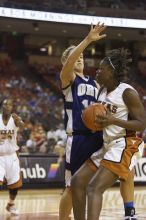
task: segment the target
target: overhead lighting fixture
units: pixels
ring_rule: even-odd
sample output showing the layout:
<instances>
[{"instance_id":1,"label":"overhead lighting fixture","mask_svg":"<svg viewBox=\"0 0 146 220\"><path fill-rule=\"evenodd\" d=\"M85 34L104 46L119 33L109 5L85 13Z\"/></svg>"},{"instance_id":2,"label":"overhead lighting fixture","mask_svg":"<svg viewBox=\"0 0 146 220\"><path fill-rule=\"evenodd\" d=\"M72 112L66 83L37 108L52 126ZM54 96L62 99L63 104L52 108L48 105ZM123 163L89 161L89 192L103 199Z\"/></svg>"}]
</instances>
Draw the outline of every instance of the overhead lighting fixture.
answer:
<instances>
[{"instance_id":1,"label":"overhead lighting fixture","mask_svg":"<svg viewBox=\"0 0 146 220\"><path fill-rule=\"evenodd\" d=\"M40 48L41 53L42 52L46 52L48 50L44 47L42 48Z\"/></svg>"},{"instance_id":2,"label":"overhead lighting fixture","mask_svg":"<svg viewBox=\"0 0 146 220\"><path fill-rule=\"evenodd\" d=\"M94 47L91 49L91 52L92 56L95 55L96 51Z\"/></svg>"},{"instance_id":3,"label":"overhead lighting fixture","mask_svg":"<svg viewBox=\"0 0 146 220\"><path fill-rule=\"evenodd\" d=\"M48 55L52 55L53 51L53 48L51 44L49 44L48 47Z\"/></svg>"},{"instance_id":4,"label":"overhead lighting fixture","mask_svg":"<svg viewBox=\"0 0 146 220\"><path fill-rule=\"evenodd\" d=\"M120 33L118 33L118 37L121 37L123 35Z\"/></svg>"},{"instance_id":5,"label":"overhead lighting fixture","mask_svg":"<svg viewBox=\"0 0 146 220\"><path fill-rule=\"evenodd\" d=\"M63 33L67 33L67 30L63 29L65 30L62 30Z\"/></svg>"},{"instance_id":6,"label":"overhead lighting fixture","mask_svg":"<svg viewBox=\"0 0 146 220\"><path fill-rule=\"evenodd\" d=\"M39 31L39 24L37 22L33 22L32 24L35 31Z\"/></svg>"},{"instance_id":7,"label":"overhead lighting fixture","mask_svg":"<svg viewBox=\"0 0 146 220\"><path fill-rule=\"evenodd\" d=\"M16 31L12 31L12 36L17 36L17 32Z\"/></svg>"}]
</instances>

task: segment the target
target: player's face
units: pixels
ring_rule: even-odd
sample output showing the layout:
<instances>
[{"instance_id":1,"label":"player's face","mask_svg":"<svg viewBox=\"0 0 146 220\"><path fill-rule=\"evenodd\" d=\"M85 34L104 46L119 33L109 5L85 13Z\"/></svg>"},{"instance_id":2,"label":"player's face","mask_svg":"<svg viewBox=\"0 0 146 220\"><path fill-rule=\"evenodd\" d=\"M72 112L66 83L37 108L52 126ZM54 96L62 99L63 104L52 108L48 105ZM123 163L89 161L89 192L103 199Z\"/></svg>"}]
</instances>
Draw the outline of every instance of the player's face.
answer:
<instances>
[{"instance_id":1,"label":"player's face","mask_svg":"<svg viewBox=\"0 0 146 220\"><path fill-rule=\"evenodd\" d=\"M76 62L74 67L75 71L82 73L84 68L84 63L83 54L81 54L79 58Z\"/></svg>"},{"instance_id":2,"label":"player's face","mask_svg":"<svg viewBox=\"0 0 146 220\"><path fill-rule=\"evenodd\" d=\"M109 81L110 80L112 75L111 71L111 67L110 69L109 65L105 64L104 60L103 59L100 63L98 70L95 72L97 73L96 78L97 82L101 85L103 85L107 86Z\"/></svg>"},{"instance_id":3,"label":"player's face","mask_svg":"<svg viewBox=\"0 0 146 220\"><path fill-rule=\"evenodd\" d=\"M9 100L4 100L3 105L3 112L5 112L7 114L11 114L13 109L13 104L12 100L8 99Z\"/></svg>"}]
</instances>

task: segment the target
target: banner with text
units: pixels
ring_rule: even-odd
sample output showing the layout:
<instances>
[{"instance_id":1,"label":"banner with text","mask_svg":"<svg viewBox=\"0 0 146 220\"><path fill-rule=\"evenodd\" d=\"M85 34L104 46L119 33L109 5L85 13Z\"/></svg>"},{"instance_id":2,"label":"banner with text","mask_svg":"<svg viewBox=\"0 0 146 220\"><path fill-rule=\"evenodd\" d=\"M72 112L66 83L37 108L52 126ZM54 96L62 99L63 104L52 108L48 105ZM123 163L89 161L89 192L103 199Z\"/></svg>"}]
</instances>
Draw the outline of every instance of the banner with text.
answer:
<instances>
[{"instance_id":1,"label":"banner with text","mask_svg":"<svg viewBox=\"0 0 146 220\"><path fill-rule=\"evenodd\" d=\"M135 182L146 182L146 158L141 158L138 162L135 167Z\"/></svg>"},{"instance_id":2,"label":"banner with text","mask_svg":"<svg viewBox=\"0 0 146 220\"><path fill-rule=\"evenodd\" d=\"M30 157L20 157L21 165L21 169L23 176L23 182L26 183L54 183L52 182L59 183L63 183L64 181L64 161L63 161L60 163L58 163L58 157L50 157L52 156L44 157L38 156L34 157L28 156ZM146 182L146 158L141 158L138 162L135 167L135 182Z\"/></svg>"},{"instance_id":3,"label":"banner with text","mask_svg":"<svg viewBox=\"0 0 146 220\"><path fill-rule=\"evenodd\" d=\"M115 27L119 27L134 28L145 29L146 27L146 20L142 19L134 19L124 18L106 17L86 15L70 14L60 13L48 12L40 11L28 10L12 8L0 7L0 15L1 17L5 17L21 19L35 20L42 21L57 22L62 23L81 24L87 25L96 24L100 21L101 23L105 23L108 26Z\"/></svg>"},{"instance_id":4,"label":"banner with text","mask_svg":"<svg viewBox=\"0 0 146 220\"><path fill-rule=\"evenodd\" d=\"M26 183L54 183L52 182L59 183L64 182L64 162L58 163L58 157L37 157L33 157L29 156L31 157L20 157L21 165L21 169L23 177L23 182Z\"/></svg>"}]
</instances>

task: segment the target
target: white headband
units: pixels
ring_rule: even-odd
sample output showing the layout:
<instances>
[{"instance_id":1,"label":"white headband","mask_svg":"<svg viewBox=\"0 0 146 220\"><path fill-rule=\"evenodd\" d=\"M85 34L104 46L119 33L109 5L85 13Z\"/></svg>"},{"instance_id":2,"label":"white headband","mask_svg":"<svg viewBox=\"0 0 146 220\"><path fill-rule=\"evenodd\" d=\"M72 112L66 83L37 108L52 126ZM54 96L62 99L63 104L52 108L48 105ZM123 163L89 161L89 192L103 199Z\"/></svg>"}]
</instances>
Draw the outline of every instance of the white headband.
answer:
<instances>
[{"instance_id":1,"label":"white headband","mask_svg":"<svg viewBox=\"0 0 146 220\"><path fill-rule=\"evenodd\" d=\"M110 63L110 65L114 68L112 69L116 69L111 60L110 57L107 57Z\"/></svg>"}]
</instances>

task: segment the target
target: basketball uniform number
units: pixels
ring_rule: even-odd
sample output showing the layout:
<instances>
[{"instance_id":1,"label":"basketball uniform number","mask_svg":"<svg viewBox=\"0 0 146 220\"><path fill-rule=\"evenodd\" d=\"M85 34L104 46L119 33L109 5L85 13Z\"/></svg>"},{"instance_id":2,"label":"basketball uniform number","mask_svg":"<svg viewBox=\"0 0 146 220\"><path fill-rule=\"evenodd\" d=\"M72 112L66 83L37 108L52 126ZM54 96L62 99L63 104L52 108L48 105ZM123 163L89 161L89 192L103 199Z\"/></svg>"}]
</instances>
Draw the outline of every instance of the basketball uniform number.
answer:
<instances>
[{"instance_id":1,"label":"basketball uniform number","mask_svg":"<svg viewBox=\"0 0 146 220\"><path fill-rule=\"evenodd\" d=\"M85 98L82 102L82 103L84 107L85 108L86 108L90 105L94 103L93 101L90 101L86 99Z\"/></svg>"}]
</instances>

